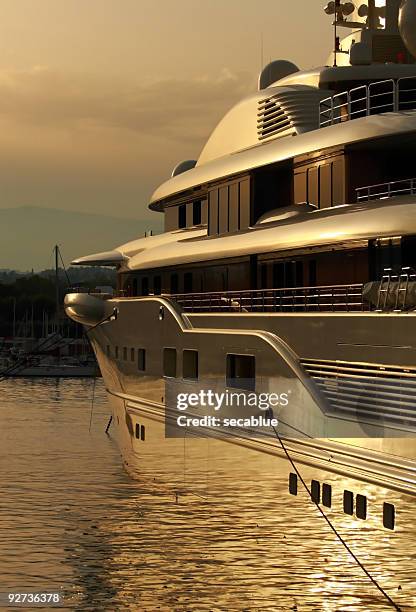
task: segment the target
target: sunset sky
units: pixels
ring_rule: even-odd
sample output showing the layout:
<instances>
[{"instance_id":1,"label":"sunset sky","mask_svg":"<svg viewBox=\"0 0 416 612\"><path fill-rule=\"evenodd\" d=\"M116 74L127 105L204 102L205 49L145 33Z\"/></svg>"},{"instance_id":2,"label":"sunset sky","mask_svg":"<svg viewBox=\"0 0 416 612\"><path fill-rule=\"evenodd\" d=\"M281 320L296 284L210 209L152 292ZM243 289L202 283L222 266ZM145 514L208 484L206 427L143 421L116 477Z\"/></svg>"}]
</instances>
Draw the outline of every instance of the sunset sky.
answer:
<instances>
[{"instance_id":1,"label":"sunset sky","mask_svg":"<svg viewBox=\"0 0 416 612\"><path fill-rule=\"evenodd\" d=\"M332 35L330 20L323 12L322 0L265 0L261 3L250 0L160 0L154 3L134 0L0 0L0 159L1 207L38 206L137 218L145 216L149 197L157 184L166 179L178 161L197 157L204 142L219 119L232 104L255 88L261 61L261 35L264 63L277 58L291 59L302 68L324 63L331 49Z\"/></svg>"}]
</instances>

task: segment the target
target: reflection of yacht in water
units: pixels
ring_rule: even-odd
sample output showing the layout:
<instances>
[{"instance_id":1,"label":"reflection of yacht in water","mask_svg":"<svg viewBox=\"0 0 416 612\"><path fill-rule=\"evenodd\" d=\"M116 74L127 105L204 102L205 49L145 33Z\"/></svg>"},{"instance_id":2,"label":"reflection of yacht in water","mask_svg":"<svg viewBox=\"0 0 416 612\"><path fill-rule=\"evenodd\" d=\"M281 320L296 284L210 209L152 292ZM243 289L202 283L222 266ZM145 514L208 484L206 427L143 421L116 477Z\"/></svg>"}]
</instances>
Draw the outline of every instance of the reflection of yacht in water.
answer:
<instances>
[{"instance_id":1,"label":"reflection of yacht in water","mask_svg":"<svg viewBox=\"0 0 416 612\"><path fill-rule=\"evenodd\" d=\"M303 72L287 61L272 62L259 76L259 90L235 106L214 130L197 161L182 162L154 194L149 208L165 215L165 234L139 239L111 251L78 259L75 264L117 266L119 289L117 298L72 293L66 297L66 314L88 327L113 407L114 420L123 455L137 457L142 470L150 468L154 454L166 452L172 456L170 477L179 479L193 464L187 483L198 470L208 470L207 456L221 456L246 449L248 462L254 453L272 455L288 474L287 496L301 494L297 476L271 430L255 436L245 427L226 432L219 441L207 426L207 440L165 438L165 419L176 419L175 395L215 385L217 390L251 386L252 390L290 394L289 404L276 409L280 433L292 458L309 480L313 499L356 528L371 522L392 549L405 551L411 536L401 529L400 514L413 506L416 493L416 281L416 185L414 161L416 150L416 79L414 22L415 2L404 2L399 19L400 0L388 0L383 9L370 0L368 6L329 2L326 12L336 12L337 27L352 28L352 33L338 42L327 66Z\"/></svg>"}]
</instances>

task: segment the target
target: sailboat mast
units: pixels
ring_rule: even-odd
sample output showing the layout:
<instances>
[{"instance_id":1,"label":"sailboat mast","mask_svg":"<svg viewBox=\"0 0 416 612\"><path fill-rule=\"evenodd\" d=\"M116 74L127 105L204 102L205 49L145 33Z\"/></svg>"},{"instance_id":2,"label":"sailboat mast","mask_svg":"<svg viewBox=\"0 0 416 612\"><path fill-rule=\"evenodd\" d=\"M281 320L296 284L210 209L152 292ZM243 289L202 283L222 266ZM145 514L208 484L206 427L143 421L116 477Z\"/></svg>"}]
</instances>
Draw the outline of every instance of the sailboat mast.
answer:
<instances>
[{"instance_id":1,"label":"sailboat mast","mask_svg":"<svg viewBox=\"0 0 416 612\"><path fill-rule=\"evenodd\" d=\"M55 296L56 304L55 302L56 324L56 333L59 333L60 306L59 297L59 283L58 262L59 246L55 245L54 249L55 253Z\"/></svg>"}]
</instances>

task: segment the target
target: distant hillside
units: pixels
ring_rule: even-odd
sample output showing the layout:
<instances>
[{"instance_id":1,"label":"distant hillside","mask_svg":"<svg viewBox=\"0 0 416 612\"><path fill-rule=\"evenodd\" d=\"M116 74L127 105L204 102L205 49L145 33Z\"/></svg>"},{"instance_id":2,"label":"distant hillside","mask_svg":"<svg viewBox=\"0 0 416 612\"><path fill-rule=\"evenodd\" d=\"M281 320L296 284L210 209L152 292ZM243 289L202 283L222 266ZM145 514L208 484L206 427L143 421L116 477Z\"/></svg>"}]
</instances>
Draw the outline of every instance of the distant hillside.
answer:
<instances>
[{"instance_id":1,"label":"distant hillside","mask_svg":"<svg viewBox=\"0 0 416 612\"><path fill-rule=\"evenodd\" d=\"M152 229L156 234L162 230L162 216L154 213L155 220L147 220L126 219L86 213L36 207L19 207L21 208L0 209L0 268L8 268L16 270L43 269L52 267L52 249L55 244L59 244L67 266L73 258L101 251L111 250L115 247L143 235L145 231Z\"/></svg>"}]
</instances>

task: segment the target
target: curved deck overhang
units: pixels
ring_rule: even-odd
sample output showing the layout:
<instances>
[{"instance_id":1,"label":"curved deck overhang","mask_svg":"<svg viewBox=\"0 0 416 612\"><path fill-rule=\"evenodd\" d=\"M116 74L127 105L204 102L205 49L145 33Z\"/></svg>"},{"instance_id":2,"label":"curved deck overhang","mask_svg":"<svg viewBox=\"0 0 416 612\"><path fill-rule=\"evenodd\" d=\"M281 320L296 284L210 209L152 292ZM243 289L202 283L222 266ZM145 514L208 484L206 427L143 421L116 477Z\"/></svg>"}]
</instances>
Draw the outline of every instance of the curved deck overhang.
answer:
<instances>
[{"instance_id":1,"label":"curved deck overhang","mask_svg":"<svg viewBox=\"0 0 416 612\"><path fill-rule=\"evenodd\" d=\"M232 176L271 164L291 159L296 156L327 148L373 140L389 136L404 134L414 134L416 130L416 111L403 111L394 113L387 113L369 116L288 137L274 139L208 162L172 178L161 185L153 194L149 208L158 211L162 211L167 199L175 195L226 177Z\"/></svg>"},{"instance_id":2,"label":"curved deck overhang","mask_svg":"<svg viewBox=\"0 0 416 612\"><path fill-rule=\"evenodd\" d=\"M176 244L182 240L191 238L194 239L206 236L206 228L199 227L177 230L156 235L139 238L124 244L111 251L93 254L79 258L71 262L71 265L86 266L101 266L116 267L121 270L125 268L128 269L128 263L131 258L139 255L147 250L152 250L174 243Z\"/></svg>"},{"instance_id":3,"label":"curved deck overhang","mask_svg":"<svg viewBox=\"0 0 416 612\"><path fill-rule=\"evenodd\" d=\"M258 225L244 232L216 237L196 237L177 234L178 240L173 240L154 248L149 248L134 256L129 260L126 269L132 270L143 270L273 252L282 252L305 248L322 247L376 238L416 235L416 198L412 196L400 196L382 200L372 200L360 203L303 213L294 218Z\"/></svg>"}]
</instances>

